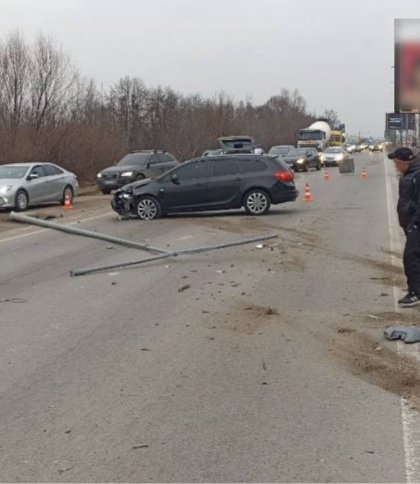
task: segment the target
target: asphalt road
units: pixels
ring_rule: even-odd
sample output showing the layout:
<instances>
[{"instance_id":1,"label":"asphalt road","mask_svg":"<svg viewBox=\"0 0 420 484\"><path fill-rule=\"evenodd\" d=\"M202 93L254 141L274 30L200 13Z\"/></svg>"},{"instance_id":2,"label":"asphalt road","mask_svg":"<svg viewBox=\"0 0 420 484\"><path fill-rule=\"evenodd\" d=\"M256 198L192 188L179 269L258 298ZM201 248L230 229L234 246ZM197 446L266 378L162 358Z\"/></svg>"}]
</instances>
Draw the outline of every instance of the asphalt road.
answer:
<instances>
[{"instance_id":1,"label":"asphalt road","mask_svg":"<svg viewBox=\"0 0 420 484\"><path fill-rule=\"evenodd\" d=\"M241 213L169 217L155 222L119 221L106 206L65 213L69 223L84 218L80 226L172 249L194 247L272 233L280 236L259 249L255 245L165 261L127 270L70 278L68 270L143 257L142 252L38 228L3 225L0 235L0 481L129 482L140 481L243 482L393 482L414 481L418 475L415 442L417 426L415 410L420 396L420 385L416 361L410 355L398 354L396 344L383 341L382 328L398 321L420 323L418 311L395 312L394 286L405 288L400 269L392 265L390 231L384 164L381 153L356 156L356 175L341 175L332 167L330 181L324 181L321 172L311 172L298 178L299 187L309 181L314 200L308 207L303 201L276 207L266 217L254 218ZM367 166L368 179L360 179L361 165Z\"/></svg>"}]
</instances>

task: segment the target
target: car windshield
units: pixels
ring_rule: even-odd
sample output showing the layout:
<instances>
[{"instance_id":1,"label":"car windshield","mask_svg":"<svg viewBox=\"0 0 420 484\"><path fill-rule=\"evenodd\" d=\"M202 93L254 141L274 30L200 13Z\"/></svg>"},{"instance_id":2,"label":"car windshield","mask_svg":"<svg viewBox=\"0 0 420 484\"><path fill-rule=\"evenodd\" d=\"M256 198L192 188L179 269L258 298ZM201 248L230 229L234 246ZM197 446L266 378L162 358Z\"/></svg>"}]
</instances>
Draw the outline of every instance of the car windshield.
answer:
<instances>
[{"instance_id":1,"label":"car windshield","mask_svg":"<svg viewBox=\"0 0 420 484\"><path fill-rule=\"evenodd\" d=\"M327 153L342 153L343 150L341 148L337 148L331 147L332 148L328 148L324 151Z\"/></svg>"},{"instance_id":2,"label":"car windshield","mask_svg":"<svg viewBox=\"0 0 420 484\"><path fill-rule=\"evenodd\" d=\"M287 156L293 157L294 156L306 156L307 153L307 149L291 149L287 154Z\"/></svg>"},{"instance_id":3,"label":"car windshield","mask_svg":"<svg viewBox=\"0 0 420 484\"><path fill-rule=\"evenodd\" d=\"M0 179L16 179L23 178L27 172L28 170L28 166L22 166L3 165L5 166L0 166Z\"/></svg>"},{"instance_id":4,"label":"car windshield","mask_svg":"<svg viewBox=\"0 0 420 484\"><path fill-rule=\"evenodd\" d=\"M319 140L324 138L324 132L320 130L311 130L309 131L303 130L299 132L298 137L299 140Z\"/></svg>"},{"instance_id":5,"label":"car windshield","mask_svg":"<svg viewBox=\"0 0 420 484\"><path fill-rule=\"evenodd\" d=\"M269 152L269 154L276 155L283 155L287 154L290 150L290 148L286 146L281 147L281 146L277 147L272 147Z\"/></svg>"},{"instance_id":6,"label":"car windshield","mask_svg":"<svg viewBox=\"0 0 420 484\"><path fill-rule=\"evenodd\" d=\"M121 166L145 165L150 155L149 153L130 153L125 156L119 161L117 165Z\"/></svg>"}]
</instances>

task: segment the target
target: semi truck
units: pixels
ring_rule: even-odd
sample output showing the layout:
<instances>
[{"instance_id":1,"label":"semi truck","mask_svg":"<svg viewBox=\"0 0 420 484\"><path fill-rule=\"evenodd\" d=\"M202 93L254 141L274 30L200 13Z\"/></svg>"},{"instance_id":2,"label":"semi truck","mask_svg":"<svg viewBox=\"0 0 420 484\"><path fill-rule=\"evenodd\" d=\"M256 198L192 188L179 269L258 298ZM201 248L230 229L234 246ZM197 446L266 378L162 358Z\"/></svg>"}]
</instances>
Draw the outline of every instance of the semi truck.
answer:
<instances>
[{"instance_id":1,"label":"semi truck","mask_svg":"<svg viewBox=\"0 0 420 484\"><path fill-rule=\"evenodd\" d=\"M315 148L320 151L323 151L328 145L331 135L331 128L327 120L319 119L308 127L303 129L299 129L297 136L297 147L306 148Z\"/></svg>"}]
</instances>

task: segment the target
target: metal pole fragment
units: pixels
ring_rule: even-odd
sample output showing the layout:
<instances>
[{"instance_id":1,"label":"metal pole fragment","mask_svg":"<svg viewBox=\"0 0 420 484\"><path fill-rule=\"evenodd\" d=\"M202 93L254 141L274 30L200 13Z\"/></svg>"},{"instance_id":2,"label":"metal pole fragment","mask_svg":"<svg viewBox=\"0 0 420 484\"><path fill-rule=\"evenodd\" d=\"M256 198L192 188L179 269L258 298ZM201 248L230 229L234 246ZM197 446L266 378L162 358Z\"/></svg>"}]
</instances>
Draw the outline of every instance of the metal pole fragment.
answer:
<instances>
[{"instance_id":1,"label":"metal pole fragment","mask_svg":"<svg viewBox=\"0 0 420 484\"><path fill-rule=\"evenodd\" d=\"M104 272L111 270L134 266L175 256L191 254L201 253L228 248L230 247L244 245L271 239L279 237L275 234L264 236L221 244L217 245L198 248L186 249L171 253L164 254L144 259L113 264L88 268L77 269L70 271L70 276L78 276L91 274L95 273Z\"/></svg>"},{"instance_id":2,"label":"metal pole fragment","mask_svg":"<svg viewBox=\"0 0 420 484\"><path fill-rule=\"evenodd\" d=\"M123 239L109 235L96 232L89 230L68 226L70 225L59 224L14 212L10 212L10 218L16 221L31 224L64 232L73 235L77 235L100 240L131 248L140 249L142 250L164 254L174 255L173 252L168 251L145 244L139 242Z\"/></svg>"}]
</instances>

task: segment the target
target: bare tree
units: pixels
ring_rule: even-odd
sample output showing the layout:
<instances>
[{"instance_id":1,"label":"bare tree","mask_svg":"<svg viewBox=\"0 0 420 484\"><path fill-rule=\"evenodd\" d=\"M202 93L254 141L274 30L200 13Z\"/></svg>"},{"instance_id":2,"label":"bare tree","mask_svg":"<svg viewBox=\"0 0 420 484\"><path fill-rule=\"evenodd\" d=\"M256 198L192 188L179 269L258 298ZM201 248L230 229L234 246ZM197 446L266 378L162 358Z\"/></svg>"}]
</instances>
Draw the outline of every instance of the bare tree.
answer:
<instances>
[{"instance_id":1,"label":"bare tree","mask_svg":"<svg viewBox=\"0 0 420 484\"><path fill-rule=\"evenodd\" d=\"M17 133L22 122L25 112L25 98L27 95L27 89L29 81L28 77L31 63L27 45L19 32L14 32L8 36L4 42L0 44L0 67L1 71L0 82L0 119L3 127L11 138L11 145L15 144Z\"/></svg>"},{"instance_id":2,"label":"bare tree","mask_svg":"<svg viewBox=\"0 0 420 484\"><path fill-rule=\"evenodd\" d=\"M159 148L172 151L181 161L201 154L205 149L218 147L217 137L231 134L249 134L267 149L274 144L294 144L296 132L314 120L315 116L307 111L306 102L297 90L282 89L262 104L256 104L250 96L238 101L222 91L207 99L197 94L183 95L168 87L146 87L142 80L136 77L125 76L107 90L98 90L93 80L84 83L67 54L49 38L40 35L29 45L17 31L0 43L0 162L37 160L42 161L55 161L76 172L82 181L93 180L97 171L115 161L129 150ZM330 118L336 112L330 110L326 112Z\"/></svg>"}]
</instances>

